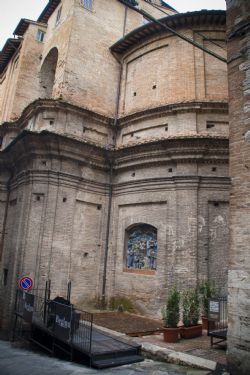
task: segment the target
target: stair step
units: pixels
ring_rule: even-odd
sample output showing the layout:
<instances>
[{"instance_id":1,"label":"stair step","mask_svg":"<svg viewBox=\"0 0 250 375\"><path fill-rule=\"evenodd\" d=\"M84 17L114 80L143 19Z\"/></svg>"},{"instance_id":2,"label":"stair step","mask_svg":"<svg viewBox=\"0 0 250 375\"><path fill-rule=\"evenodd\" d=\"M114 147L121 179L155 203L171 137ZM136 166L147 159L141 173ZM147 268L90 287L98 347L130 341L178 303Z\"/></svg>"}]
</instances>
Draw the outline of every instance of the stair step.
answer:
<instances>
[{"instance_id":1,"label":"stair step","mask_svg":"<svg viewBox=\"0 0 250 375\"><path fill-rule=\"evenodd\" d=\"M105 359L112 359L117 357L118 358L134 356L139 354L140 352L140 346L139 348L127 350L116 352L115 350L108 352L97 354L92 355L92 359L93 361L97 361Z\"/></svg>"},{"instance_id":2,"label":"stair step","mask_svg":"<svg viewBox=\"0 0 250 375\"><path fill-rule=\"evenodd\" d=\"M92 366L96 368L103 368L119 366L129 364L140 362L141 362L144 360L143 356L139 355L132 355L128 356L124 356L109 358L105 359L93 360L92 362Z\"/></svg>"}]
</instances>

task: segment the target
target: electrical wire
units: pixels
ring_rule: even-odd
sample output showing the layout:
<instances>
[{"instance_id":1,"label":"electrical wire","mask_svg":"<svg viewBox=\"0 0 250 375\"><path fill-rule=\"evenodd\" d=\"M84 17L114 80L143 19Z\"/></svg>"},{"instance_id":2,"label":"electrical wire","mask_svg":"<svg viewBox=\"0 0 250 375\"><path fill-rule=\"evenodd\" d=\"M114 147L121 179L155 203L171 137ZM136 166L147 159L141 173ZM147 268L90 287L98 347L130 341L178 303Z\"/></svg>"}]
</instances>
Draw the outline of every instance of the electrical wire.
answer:
<instances>
[{"instance_id":1,"label":"electrical wire","mask_svg":"<svg viewBox=\"0 0 250 375\"><path fill-rule=\"evenodd\" d=\"M200 32L196 31L193 32L198 35L199 35L205 39L203 40L206 40L218 47L219 47L225 51L226 51L226 48L225 48L219 44L214 41L210 39L205 35ZM165 7L163 6L152 3L150 0L143 0L152 6L153 7L160 11L168 16L170 16L169 12L168 14L164 9L161 9ZM194 31L192 29L188 28L188 30Z\"/></svg>"},{"instance_id":2,"label":"electrical wire","mask_svg":"<svg viewBox=\"0 0 250 375\"><path fill-rule=\"evenodd\" d=\"M173 34L177 36L183 40L198 48L206 53L211 55L212 56L225 63L227 63L227 60L223 57L216 53L202 46L198 43L178 32L172 28L167 25L156 19L151 15L143 10L138 8L138 4L132 0L133 4L128 0L120 0L123 4L127 6L143 16L147 19L162 27L164 29L171 32Z\"/></svg>"}]
</instances>

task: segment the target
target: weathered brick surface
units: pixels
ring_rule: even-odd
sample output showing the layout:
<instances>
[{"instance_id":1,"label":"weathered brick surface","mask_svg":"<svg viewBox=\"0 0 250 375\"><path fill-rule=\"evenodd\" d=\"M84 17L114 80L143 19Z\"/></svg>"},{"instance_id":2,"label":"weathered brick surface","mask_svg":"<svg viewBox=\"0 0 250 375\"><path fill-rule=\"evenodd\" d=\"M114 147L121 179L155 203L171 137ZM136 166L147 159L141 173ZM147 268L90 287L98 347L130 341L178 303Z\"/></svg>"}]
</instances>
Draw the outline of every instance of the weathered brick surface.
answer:
<instances>
[{"instance_id":1,"label":"weathered brick surface","mask_svg":"<svg viewBox=\"0 0 250 375\"><path fill-rule=\"evenodd\" d=\"M227 1L228 9L227 23L229 40L228 45L228 67L230 111L230 174L232 178L232 186L230 198L230 242L229 275L229 314L228 347L228 360L232 374L248 374L250 367L250 347L249 343L250 329L249 319L250 301L250 258L249 251L250 233L249 229L250 213L250 192L249 185L250 179L249 175L250 159L250 144L246 133L250 130L249 107L250 97L249 93L250 53L250 34L249 30L250 12L250 2L241 0L237 1Z\"/></svg>"},{"instance_id":2,"label":"weathered brick surface","mask_svg":"<svg viewBox=\"0 0 250 375\"><path fill-rule=\"evenodd\" d=\"M43 31L47 30L44 24L34 24L36 23L30 25L24 36L22 43L22 47L14 55L0 81L3 80L3 91L0 84L0 122L16 120L27 105L32 101L40 97L39 77L40 63L40 55L42 54L43 44L36 39L38 29Z\"/></svg>"},{"instance_id":3,"label":"weathered brick surface","mask_svg":"<svg viewBox=\"0 0 250 375\"><path fill-rule=\"evenodd\" d=\"M7 183L5 172L1 172L1 207L9 207L1 268L10 270L7 283L0 292L2 301L8 288L12 289L10 298L1 311L4 326L13 307L14 291L19 277L25 274L32 276L36 287L44 287L46 280L50 279L53 295L65 295L68 280L72 280L72 299L76 304L89 299L102 297L104 277L106 281L105 298L120 294L129 297L148 315L159 315L169 289L175 283L182 289L188 286L195 286L199 280L210 278L223 287L226 283L228 240L227 225L229 184L228 171L228 124L226 75L225 66L214 58L209 58L192 46L166 33L161 33L142 40L117 60L110 51L110 46L123 36L124 25L127 31L142 24L142 17L130 10L125 14L125 8L119 1L95 0L93 12L86 10L76 1L63 1L61 21L55 26L57 9L50 17L42 53L37 69L50 74L51 63L46 65L46 57L53 47L58 49L58 58L51 98L43 98L48 91L40 87L41 98L28 106L15 124L4 124L0 129L4 139L0 155L0 164L13 173L9 186L10 202L6 203ZM136 271L131 273L126 269L126 231L134 224L148 223L157 229L158 250L157 271L147 272ZM205 23L196 27L212 39L224 40L224 26ZM117 104L120 66L119 59L123 65L119 117L115 118ZM190 28L180 28L185 34L203 42ZM107 225L110 213L109 238L107 243ZM107 253L107 271L104 275L106 249ZM222 265L223 272L218 273L218 264ZM0 213L0 226L4 220ZM36 94L32 93L32 99L37 99Z\"/></svg>"},{"instance_id":4,"label":"weathered brick surface","mask_svg":"<svg viewBox=\"0 0 250 375\"><path fill-rule=\"evenodd\" d=\"M165 37L149 38L138 44L123 57L123 77L120 106L121 114L125 115L148 108L185 101L198 100L216 100L220 101L227 100L227 75L226 64L209 55L199 52L190 44L171 34L167 33ZM202 40L198 41L202 44L205 43L207 48L225 57L226 53L225 49L224 34L223 27L215 33L207 26L206 34L211 40L215 39L219 39L222 47L215 47L211 42L207 44ZM180 32L191 39L193 38L193 30L180 28ZM204 33L204 26L200 28ZM195 28L199 33L199 27ZM220 90L216 89L220 86Z\"/></svg>"}]
</instances>

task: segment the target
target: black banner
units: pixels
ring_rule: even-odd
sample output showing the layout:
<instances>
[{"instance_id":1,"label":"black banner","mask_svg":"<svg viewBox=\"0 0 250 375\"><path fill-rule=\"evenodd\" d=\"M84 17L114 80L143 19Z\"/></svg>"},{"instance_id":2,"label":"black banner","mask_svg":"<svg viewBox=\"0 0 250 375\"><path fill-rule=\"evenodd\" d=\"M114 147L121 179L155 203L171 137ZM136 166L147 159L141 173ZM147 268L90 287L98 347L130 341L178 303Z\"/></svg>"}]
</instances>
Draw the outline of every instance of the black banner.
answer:
<instances>
[{"instance_id":1,"label":"black banner","mask_svg":"<svg viewBox=\"0 0 250 375\"><path fill-rule=\"evenodd\" d=\"M55 326L54 330L55 336L61 339L61 340L68 341L70 337L71 327L72 314L72 310L71 306L69 306L57 303L53 303L55 304Z\"/></svg>"},{"instance_id":2,"label":"black banner","mask_svg":"<svg viewBox=\"0 0 250 375\"><path fill-rule=\"evenodd\" d=\"M34 308L34 304L35 296L31 294L27 293L25 293L24 304L23 317L26 322L31 323L32 321Z\"/></svg>"}]
</instances>

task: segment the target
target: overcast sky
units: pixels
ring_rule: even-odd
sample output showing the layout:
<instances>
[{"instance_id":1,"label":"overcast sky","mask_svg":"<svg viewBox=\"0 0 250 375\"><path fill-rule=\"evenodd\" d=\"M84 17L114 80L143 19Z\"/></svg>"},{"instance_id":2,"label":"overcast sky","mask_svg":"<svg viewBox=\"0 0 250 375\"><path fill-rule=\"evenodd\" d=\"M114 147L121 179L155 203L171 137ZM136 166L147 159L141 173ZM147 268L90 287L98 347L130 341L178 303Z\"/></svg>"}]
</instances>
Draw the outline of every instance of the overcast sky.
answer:
<instances>
[{"instance_id":1,"label":"overcast sky","mask_svg":"<svg viewBox=\"0 0 250 375\"><path fill-rule=\"evenodd\" d=\"M47 5L48 0L0 0L0 48L1 50L7 38L12 37L12 34L20 19L25 18L36 20L43 9ZM190 11L204 9L225 9L225 0L168 0L167 3L180 12Z\"/></svg>"}]
</instances>

